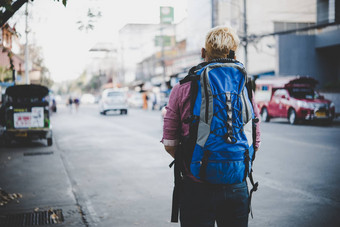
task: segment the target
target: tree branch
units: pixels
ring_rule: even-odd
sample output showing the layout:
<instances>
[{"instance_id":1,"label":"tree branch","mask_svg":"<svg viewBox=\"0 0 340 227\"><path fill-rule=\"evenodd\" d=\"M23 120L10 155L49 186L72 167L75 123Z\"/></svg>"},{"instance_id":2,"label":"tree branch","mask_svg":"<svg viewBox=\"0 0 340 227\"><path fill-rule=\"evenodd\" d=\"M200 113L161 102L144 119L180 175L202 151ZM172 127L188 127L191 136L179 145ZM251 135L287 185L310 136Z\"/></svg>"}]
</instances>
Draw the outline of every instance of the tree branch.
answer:
<instances>
[{"instance_id":1,"label":"tree branch","mask_svg":"<svg viewBox=\"0 0 340 227\"><path fill-rule=\"evenodd\" d=\"M4 13L0 14L0 27L2 27L14 14L17 11L21 8L21 6L25 4L29 0L17 0L17 1L12 4L14 5L11 5L11 9L7 9Z\"/></svg>"}]
</instances>

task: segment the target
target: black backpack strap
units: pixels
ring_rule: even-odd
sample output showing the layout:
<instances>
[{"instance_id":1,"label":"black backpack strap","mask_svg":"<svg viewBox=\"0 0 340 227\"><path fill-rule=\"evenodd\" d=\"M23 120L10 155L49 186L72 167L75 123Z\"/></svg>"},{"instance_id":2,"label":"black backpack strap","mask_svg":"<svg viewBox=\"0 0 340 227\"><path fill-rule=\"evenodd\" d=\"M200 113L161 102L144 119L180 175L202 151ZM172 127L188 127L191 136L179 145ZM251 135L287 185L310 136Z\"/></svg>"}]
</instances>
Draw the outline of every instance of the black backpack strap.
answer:
<instances>
[{"instance_id":1,"label":"black backpack strap","mask_svg":"<svg viewBox=\"0 0 340 227\"><path fill-rule=\"evenodd\" d=\"M200 165L201 163L199 174L199 176L201 180L205 180L206 178L206 171L208 163L209 158L211 154L212 153L208 150L205 150L203 154L202 161L201 159Z\"/></svg>"},{"instance_id":2,"label":"black backpack strap","mask_svg":"<svg viewBox=\"0 0 340 227\"><path fill-rule=\"evenodd\" d=\"M251 102L252 102L253 96L253 87L251 78L248 77L247 76L245 85L247 90L248 96Z\"/></svg>"},{"instance_id":3,"label":"black backpack strap","mask_svg":"<svg viewBox=\"0 0 340 227\"><path fill-rule=\"evenodd\" d=\"M186 174L186 169L184 168L184 164L186 161L187 157L190 153L189 150L191 149L192 145L191 138L187 136L188 137L183 137L180 139L180 143L175 153L175 160L169 164L170 169L173 165L174 167L174 185L172 201L171 223L172 222L177 223L178 221L179 209L180 199L180 195L181 189L185 174ZM186 167L189 168L189 166Z\"/></svg>"},{"instance_id":4,"label":"black backpack strap","mask_svg":"<svg viewBox=\"0 0 340 227\"><path fill-rule=\"evenodd\" d=\"M170 163L169 167L175 166L174 167L174 184L172 200L171 223L172 222L177 223L178 221L179 210L180 196L181 187L183 179L184 172L183 163L184 148L183 146L185 143L185 139L181 138L179 143L178 148L175 153L175 157L174 161Z\"/></svg>"},{"instance_id":5,"label":"black backpack strap","mask_svg":"<svg viewBox=\"0 0 340 227\"><path fill-rule=\"evenodd\" d=\"M249 164L251 160L251 164L253 164L253 160L255 159L255 150L254 153L253 158L254 159L250 160L249 151L248 148L245 152L245 171L244 180L245 182L247 175L249 178L250 182L252 185L252 189L250 190L249 201L249 207L248 209L250 213L252 218L253 218L252 207L251 208L251 203L253 192L257 191L259 183L257 181L255 184L253 177L253 169L251 168L249 173Z\"/></svg>"},{"instance_id":6,"label":"black backpack strap","mask_svg":"<svg viewBox=\"0 0 340 227\"><path fill-rule=\"evenodd\" d=\"M255 184L253 177L253 169L251 168L249 173L249 163L250 159L249 155L249 151L247 149L246 154L247 152L246 157L247 160L246 165L246 169L247 169L245 174L247 174L249 178L252 188L250 191L249 200L249 211L251 215L252 219L253 217L251 203L253 192L257 191L259 184L257 181ZM246 87L248 95L248 97L253 108L254 110L253 99L253 84L251 79L247 77L246 83ZM259 119L255 117L252 121L252 131L253 143L255 143L256 139L256 123L260 122L259 121ZM253 162L255 159L256 153L255 149L251 161L251 166L253 166Z\"/></svg>"},{"instance_id":7,"label":"black backpack strap","mask_svg":"<svg viewBox=\"0 0 340 227\"><path fill-rule=\"evenodd\" d=\"M244 154L245 158L244 159L245 168L243 181L245 181L247 177L249 174L249 166L250 160L249 151L247 148Z\"/></svg>"},{"instance_id":8,"label":"black backpack strap","mask_svg":"<svg viewBox=\"0 0 340 227\"><path fill-rule=\"evenodd\" d=\"M192 142L192 137L187 137L185 138L181 138L180 143L177 150L175 154L175 160L169 165L170 169L174 164L174 187L173 192L172 203L171 222L178 223L179 210L180 196L181 187L183 179L184 171L185 171L183 167L185 162L186 164L192 154L193 148L191 152ZM200 77L194 73L202 67L200 65L190 68L188 75L180 81L180 85L189 82L191 83L190 92L190 115L188 119L185 119L183 123L190 123L189 132L190 136L193 130L191 124L195 119L193 115L193 106L195 102L192 100L195 100L197 96L198 86L197 81Z\"/></svg>"},{"instance_id":9,"label":"black backpack strap","mask_svg":"<svg viewBox=\"0 0 340 227\"><path fill-rule=\"evenodd\" d=\"M197 117L193 115L193 111L194 107L198 92L198 85L197 81L200 79L200 76L195 74L197 70L198 70L201 68L202 64L199 65L194 67L193 67L189 70L189 74L183 79L180 82L180 84L183 84L189 82L191 83L190 90L190 115L186 120L185 118L183 123L189 124L187 123L192 123L193 121L197 119ZM189 133L190 135L190 131L189 129Z\"/></svg>"},{"instance_id":10,"label":"black backpack strap","mask_svg":"<svg viewBox=\"0 0 340 227\"><path fill-rule=\"evenodd\" d=\"M198 66L195 66L191 68L190 69L187 76L186 76L181 80L179 82L180 84L184 84L185 83L190 82L192 81L192 77L195 75L195 72Z\"/></svg>"},{"instance_id":11,"label":"black backpack strap","mask_svg":"<svg viewBox=\"0 0 340 227\"><path fill-rule=\"evenodd\" d=\"M245 86L247 90L249 101L250 99L250 103L254 111L253 98L253 83L252 81L248 76L246 82ZM257 141L256 140L256 123L260 122L259 121L259 120L256 116L252 121L252 127L253 125L252 132L253 142ZM254 154L252 158L252 162L255 158L255 152L254 150Z\"/></svg>"},{"instance_id":12,"label":"black backpack strap","mask_svg":"<svg viewBox=\"0 0 340 227\"><path fill-rule=\"evenodd\" d=\"M181 179L180 166L179 167L180 164L179 159L177 154L179 150L175 153L175 159L169 166L171 168L173 164L174 166L174 184L172 200L171 223L172 222L177 223L178 221L179 210L180 196Z\"/></svg>"},{"instance_id":13,"label":"black backpack strap","mask_svg":"<svg viewBox=\"0 0 340 227\"><path fill-rule=\"evenodd\" d=\"M189 124L189 136L184 139L183 142L184 145L183 160L186 166L188 171L190 171L190 165L193 153L197 138L198 125L200 117L196 115L193 114L194 107L199 89L198 82L200 80L200 76L195 74L198 70L202 67L203 64L201 64L189 71L194 74L190 74L190 79L191 83L190 90L190 111L189 109L190 115L182 122L185 124Z\"/></svg>"},{"instance_id":14,"label":"black backpack strap","mask_svg":"<svg viewBox=\"0 0 340 227\"><path fill-rule=\"evenodd\" d=\"M249 178L252 185L252 189L250 190L249 201L249 211L251 214L252 219L253 217L253 216L251 204L252 196L253 192L257 191L259 184L258 182L254 183L253 177L252 173L253 171L252 168L249 174Z\"/></svg>"}]
</instances>

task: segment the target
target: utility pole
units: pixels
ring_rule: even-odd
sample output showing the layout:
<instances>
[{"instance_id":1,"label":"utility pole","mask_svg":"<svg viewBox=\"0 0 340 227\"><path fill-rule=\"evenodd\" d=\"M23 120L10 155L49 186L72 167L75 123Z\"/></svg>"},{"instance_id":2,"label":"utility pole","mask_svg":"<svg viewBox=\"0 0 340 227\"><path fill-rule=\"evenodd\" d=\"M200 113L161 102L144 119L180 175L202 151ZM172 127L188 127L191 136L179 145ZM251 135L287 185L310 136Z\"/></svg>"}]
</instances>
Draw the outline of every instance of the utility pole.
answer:
<instances>
[{"instance_id":1,"label":"utility pole","mask_svg":"<svg viewBox=\"0 0 340 227\"><path fill-rule=\"evenodd\" d=\"M246 4L247 4L246 0L242 1L244 2L244 11L243 9L244 13L243 15L244 27L243 25L244 31L244 65L247 70L248 60L248 54L247 49L248 45L247 28L247 12L246 7L247 9Z\"/></svg>"},{"instance_id":2,"label":"utility pole","mask_svg":"<svg viewBox=\"0 0 340 227\"><path fill-rule=\"evenodd\" d=\"M161 56L162 72L162 76L164 87L166 83L166 73L165 56L165 45L164 41L163 24L160 24L160 32L161 48Z\"/></svg>"},{"instance_id":3,"label":"utility pole","mask_svg":"<svg viewBox=\"0 0 340 227\"><path fill-rule=\"evenodd\" d=\"M162 85L165 89L166 87L166 71L165 52L165 37L168 37L164 35L164 29L167 29L166 32L170 26L174 21L174 14L173 7L165 6L166 7L161 6L160 9L160 27L161 53L161 62L163 71L162 73L163 81Z\"/></svg>"},{"instance_id":4,"label":"utility pole","mask_svg":"<svg viewBox=\"0 0 340 227\"><path fill-rule=\"evenodd\" d=\"M216 13L217 15L216 10L217 12L216 7L216 0L211 0L211 26L212 28L216 26Z\"/></svg>"},{"instance_id":5,"label":"utility pole","mask_svg":"<svg viewBox=\"0 0 340 227\"><path fill-rule=\"evenodd\" d=\"M26 21L25 32L26 36L25 53L25 72L26 84L29 84L29 74L28 70L29 72L28 61L28 6L29 2L27 0L26 5L26 12L25 10Z\"/></svg>"}]
</instances>

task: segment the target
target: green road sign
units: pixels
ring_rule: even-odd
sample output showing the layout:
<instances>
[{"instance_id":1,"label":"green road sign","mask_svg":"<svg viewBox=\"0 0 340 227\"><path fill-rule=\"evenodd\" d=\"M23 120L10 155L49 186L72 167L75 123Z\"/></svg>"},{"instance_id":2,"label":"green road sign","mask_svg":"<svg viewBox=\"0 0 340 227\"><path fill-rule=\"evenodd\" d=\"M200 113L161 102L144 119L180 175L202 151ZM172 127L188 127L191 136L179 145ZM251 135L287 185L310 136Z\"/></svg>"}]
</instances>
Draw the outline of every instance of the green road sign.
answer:
<instances>
[{"instance_id":1,"label":"green road sign","mask_svg":"<svg viewBox=\"0 0 340 227\"><path fill-rule=\"evenodd\" d=\"M173 7L166 6L165 8L165 6L161 6L160 9L160 23L163 24L172 24L174 20L174 11Z\"/></svg>"}]
</instances>

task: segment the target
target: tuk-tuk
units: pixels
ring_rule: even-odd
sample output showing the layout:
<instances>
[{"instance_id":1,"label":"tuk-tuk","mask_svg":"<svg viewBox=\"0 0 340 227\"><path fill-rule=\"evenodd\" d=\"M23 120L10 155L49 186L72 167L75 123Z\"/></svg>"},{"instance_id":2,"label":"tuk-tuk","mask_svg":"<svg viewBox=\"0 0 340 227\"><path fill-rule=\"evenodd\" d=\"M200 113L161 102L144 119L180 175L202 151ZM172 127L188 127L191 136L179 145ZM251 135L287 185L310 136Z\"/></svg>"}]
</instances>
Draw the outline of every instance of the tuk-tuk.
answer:
<instances>
[{"instance_id":1,"label":"tuk-tuk","mask_svg":"<svg viewBox=\"0 0 340 227\"><path fill-rule=\"evenodd\" d=\"M4 127L4 133L3 137L5 144L9 145L12 140L16 140L27 139L31 140L38 139L47 139L47 145L52 146L52 128L49 115L49 104L48 99L49 91L47 87L39 85L14 85L6 89L4 99L1 108L1 123Z\"/></svg>"}]
</instances>

